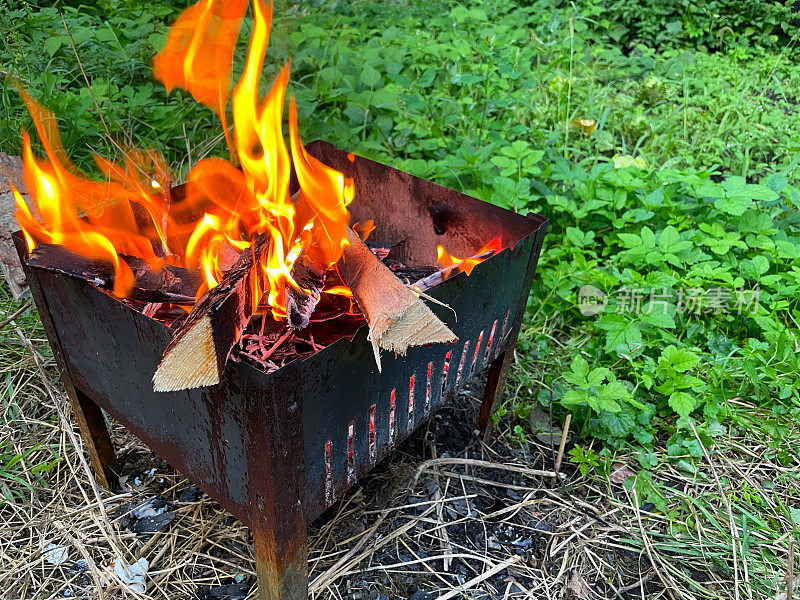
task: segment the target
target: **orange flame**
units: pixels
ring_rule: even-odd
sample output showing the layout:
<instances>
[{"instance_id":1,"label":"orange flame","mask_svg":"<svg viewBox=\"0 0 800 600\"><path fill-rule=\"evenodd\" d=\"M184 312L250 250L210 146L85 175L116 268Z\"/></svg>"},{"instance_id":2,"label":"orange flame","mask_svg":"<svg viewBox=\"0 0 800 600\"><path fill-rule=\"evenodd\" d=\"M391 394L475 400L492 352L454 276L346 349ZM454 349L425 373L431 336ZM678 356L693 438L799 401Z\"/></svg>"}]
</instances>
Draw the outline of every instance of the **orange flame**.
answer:
<instances>
[{"instance_id":1,"label":"orange flame","mask_svg":"<svg viewBox=\"0 0 800 600\"><path fill-rule=\"evenodd\" d=\"M462 259L449 254L442 245L437 245L437 259L439 263L445 271L445 278L455 272L463 271L468 275L470 275L475 266L490 256L490 251L492 254L502 251L501 238L497 236L476 252L473 257Z\"/></svg>"},{"instance_id":2,"label":"orange flame","mask_svg":"<svg viewBox=\"0 0 800 600\"><path fill-rule=\"evenodd\" d=\"M289 128L292 156L287 149L282 130L283 109L289 77L289 62L281 69L264 99L259 98L259 82L270 32L272 5L261 0L254 0L254 23L243 73L230 94L233 53L248 0L202 0L182 13L170 32L165 49L154 60L154 71L169 90L177 86L187 89L197 101L216 109L225 128L232 159L237 158L242 170L219 158L202 159L190 171L182 198L170 199L169 180L162 162L152 153L130 152L122 166L97 158L106 181L90 181L71 165L60 141L53 117L24 94L48 159L34 159L28 135L24 134L26 183L31 191L33 212L17 193L17 216L31 251L40 242L65 245L80 254L114 263L116 295L125 296L133 283L133 274L118 254L138 256L156 268L168 263L200 270L205 282L198 295L216 286L241 252L251 251L257 236L269 236L258 262L264 288L253 292L256 307L264 295L275 318L286 317L285 286L299 288L290 271L300 254L327 268L337 262L347 244L346 229L350 219L346 206L353 200L354 182L308 155L299 138L295 102L290 99ZM291 167L295 170L300 189L295 200L289 196ZM227 134L226 106L231 95L233 136Z\"/></svg>"},{"instance_id":3,"label":"orange flame","mask_svg":"<svg viewBox=\"0 0 800 600\"><path fill-rule=\"evenodd\" d=\"M96 182L86 179L67 158L52 114L32 100L24 91L20 92L33 118L41 142L49 159L41 161L34 157L30 139L27 133L23 133L24 178L34 202L34 212L15 189L16 219L24 233L29 252L38 242L64 246L91 259L113 263L115 277L114 292L121 297L128 294L134 282L133 275L126 263L119 259L119 254L137 256L158 267L169 256L169 245L163 234L165 226L163 207L167 205L168 181L154 178L165 173L156 154L135 152L128 155L124 167L112 165L97 156L98 166L108 174L108 181Z\"/></svg>"},{"instance_id":4,"label":"orange flame","mask_svg":"<svg viewBox=\"0 0 800 600\"><path fill-rule=\"evenodd\" d=\"M359 222L354 223L351 228L358 234L362 241L366 241L370 235L376 228L373 219L369 219L363 223Z\"/></svg>"},{"instance_id":5,"label":"orange flame","mask_svg":"<svg viewBox=\"0 0 800 600\"><path fill-rule=\"evenodd\" d=\"M240 29L248 4L248 0L230 0L223 2L212 0L203 0L185 10L171 27L165 48L155 57L153 68L154 76L164 84L168 92L177 87L182 87L191 93L195 100L215 110L221 119L226 140L232 157L233 149L227 123L226 108L228 100L234 52Z\"/></svg>"}]
</instances>

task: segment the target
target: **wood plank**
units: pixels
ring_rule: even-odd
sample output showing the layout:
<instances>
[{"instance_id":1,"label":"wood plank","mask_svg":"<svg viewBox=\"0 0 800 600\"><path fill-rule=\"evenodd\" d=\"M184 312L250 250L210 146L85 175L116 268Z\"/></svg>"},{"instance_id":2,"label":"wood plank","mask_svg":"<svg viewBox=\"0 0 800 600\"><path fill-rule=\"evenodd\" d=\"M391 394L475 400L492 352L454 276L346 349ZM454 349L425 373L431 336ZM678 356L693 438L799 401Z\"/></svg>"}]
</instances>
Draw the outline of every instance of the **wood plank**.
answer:
<instances>
[{"instance_id":1,"label":"wood plank","mask_svg":"<svg viewBox=\"0 0 800 600\"><path fill-rule=\"evenodd\" d=\"M254 296L262 285L259 269L253 268L259 261L268 241L268 236L263 235L258 237L249 250L243 252L236 264L226 273L219 285L206 293L195 305L188 317L177 329L153 378L154 391L174 391L218 384L232 349L239 340L253 313L257 300Z\"/></svg>"}]
</instances>

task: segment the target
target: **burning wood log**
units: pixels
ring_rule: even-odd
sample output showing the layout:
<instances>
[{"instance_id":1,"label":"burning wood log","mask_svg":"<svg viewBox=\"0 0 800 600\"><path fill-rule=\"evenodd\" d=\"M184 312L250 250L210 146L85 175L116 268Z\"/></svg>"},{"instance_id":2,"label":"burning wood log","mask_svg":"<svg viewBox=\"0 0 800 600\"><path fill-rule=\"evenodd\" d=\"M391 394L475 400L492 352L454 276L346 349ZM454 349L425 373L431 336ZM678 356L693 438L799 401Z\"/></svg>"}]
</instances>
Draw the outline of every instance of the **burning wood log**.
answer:
<instances>
[{"instance_id":1,"label":"burning wood log","mask_svg":"<svg viewBox=\"0 0 800 600\"><path fill-rule=\"evenodd\" d=\"M453 343L458 339L453 333L433 312L386 267L349 227L346 235L350 243L338 265L338 270L343 282L351 289L355 299L366 318L370 328L369 339L372 344L376 362L380 371L380 348L404 355L408 347L440 343Z\"/></svg>"},{"instance_id":2,"label":"burning wood log","mask_svg":"<svg viewBox=\"0 0 800 600\"><path fill-rule=\"evenodd\" d=\"M325 284L325 270L308 259L305 253L301 253L292 268L292 276L301 289L298 290L288 284L285 291L286 297L287 319L290 326L295 329L303 329L308 326L311 316L320 297L321 292Z\"/></svg>"},{"instance_id":3,"label":"burning wood log","mask_svg":"<svg viewBox=\"0 0 800 600\"><path fill-rule=\"evenodd\" d=\"M410 285L411 289L417 290L423 292L441 283L446 279L457 272L463 265L469 261L481 261L496 254L496 250L490 250L475 255L452 264L416 281Z\"/></svg>"},{"instance_id":4,"label":"burning wood log","mask_svg":"<svg viewBox=\"0 0 800 600\"><path fill-rule=\"evenodd\" d=\"M153 378L154 391L174 391L218 384L224 367L233 348L249 323L255 304L253 294L260 284L259 270L254 268L265 248L268 236L259 236L248 251L243 252L236 264L225 274L219 285L206 293L196 304L187 318L176 331Z\"/></svg>"},{"instance_id":5,"label":"burning wood log","mask_svg":"<svg viewBox=\"0 0 800 600\"><path fill-rule=\"evenodd\" d=\"M206 293L194 307L187 319L176 331L153 378L155 391L173 391L217 384L232 350L246 328L253 313L252 291L258 284L258 269L253 269L265 247L266 240L262 235L256 242L225 275L220 285ZM342 280L351 290L370 327L369 336L380 371L380 348L404 355L408 347L438 343L451 343L458 340L451 330L370 251L352 230L347 229L349 245L337 266ZM295 262L292 273L300 288L286 287L288 321L292 328L301 329L307 326L325 283L325 271L302 255Z\"/></svg>"},{"instance_id":6,"label":"burning wood log","mask_svg":"<svg viewBox=\"0 0 800 600\"><path fill-rule=\"evenodd\" d=\"M200 272L166 264L158 271L141 259L133 256L120 255L120 259L126 263L133 273L135 278L134 287L127 297L144 302L169 302L175 304L193 304L202 279ZM64 247L43 243L39 243L31 253L28 264L89 281L100 288L112 289L114 285L114 265L107 261L93 260L77 254Z\"/></svg>"}]
</instances>

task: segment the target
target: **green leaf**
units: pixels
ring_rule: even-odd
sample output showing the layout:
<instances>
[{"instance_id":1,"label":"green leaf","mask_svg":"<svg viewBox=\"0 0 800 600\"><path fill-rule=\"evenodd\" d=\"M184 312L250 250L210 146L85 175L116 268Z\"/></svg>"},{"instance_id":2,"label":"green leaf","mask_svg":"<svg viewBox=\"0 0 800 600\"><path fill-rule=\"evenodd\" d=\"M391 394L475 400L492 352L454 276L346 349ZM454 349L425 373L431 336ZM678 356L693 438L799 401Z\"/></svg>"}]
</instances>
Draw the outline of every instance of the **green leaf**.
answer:
<instances>
[{"instance_id":1,"label":"green leaf","mask_svg":"<svg viewBox=\"0 0 800 600\"><path fill-rule=\"evenodd\" d=\"M154 51L158 52L162 50L166 44L167 39L167 35L163 33L157 32L159 33L152 33L148 38L148 42L150 46Z\"/></svg>"},{"instance_id":2,"label":"green leaf","mask_svg":"<svg viewBox=\"0 0 800 600\"><path fill-rule=\"evenodd\" d=\"M118 39L113 30L108 26L106 27L100 28L95 32L95 36L98 41L105 42L114 42L117 46L121 47Z\"/></svg>"},{"instance_id":3,"label":"green leaf","mask_svg":"<svg viewBox=\"0 0 800 600\"><path fill-rule=\"evenodd\" d=\"M463 6L456 6L450 11L450 16L456 23L460 23L466 21L471 16L469 9Z\"/></svg>"},{"instance_id":4,"label":"green leaf","mask_svg":"<svg viewBox=\"0 0 800 600\"><path fill-rule=\"evenodd\" d=\"M651 229L647 226L642 227L641 234L640 234L643 246L647 248L655 248L656 243L655 239L655 235Z\"/></svg>"},{"instance_id":5,"label":"green leaf","mask_svg":"<svg viewBox=\"0 0 800 600\"><path fill-rule=\"evenodd\" d=\"M618 438L623 438L631 434L637 427L635 419L635 412L629 407L625 407L613 412L607 410L601 411L599 419L600 423L614 436Z\"/></svg>"},{"instance_id":6,"label":"green leaf","mask_svg":"<svg viewBox=\"0 0 800 600\"><path fill-rule=\"evenodd\" d=\"M765 256L761 255L756 255L752 260L755 268L758 275L762 275L766 273L769 269L770 265L768 260Z\"/></svg>"},{"instance_id":7,"label":"green leaf","mask_svg":"<svg viewBox=\"0 0 800 600\"><path fill-rule=\"evenodd\" d=\"M566 392L561 402L565 407L578 406L589 404L589 393L584 390L574 389Z\"/></svg>"},{"instance_id":8,"label":"green leaf","mask_svg":"<svg viewBox=\"0 0 800 600\"><path fill-rule=\"evenodd\" d=\"M622 382L616 380L600 387L597 395L599 408L613 412L618 412L621 408L616 400L626 400L630 397L630 393Z\"/></svg>"},{"instance_id":9,"label":"green leaf","mask_svg":"<svg viewBox=\"0 0 800 600\"><path fill-rule=\"evenodd\" d=\"M696 406L696 400L690 393L679 391L671 394L668 402L670 407L682 417L688 416Z\"/></svg>"},{"instance_id":10,"label":"green leaf","mask_svg":"<svg viewBox=\"0 0 800 600\"><path fill-rule=\"evenodd\" d=\"M782 259L800 259L800 244L796 244L792 242L783 240L780 240L775 243L776 248L778 251L778 257Z\"/></svg>"},{"instance_id":11,"label":"green leaf","mask_svg":"<svg viewBox=\"0 0 800 600\"><path fill-rule=\"evenodd\" d=\"M738 176L731 176L722 182L722 187L725 193L724 197L717 198L714 203L716 208L722 211L735 216L741 216L751 205L753 200L771 201L777 199L778 195L772 190L766 186L747 183L744 177Z\"/></svg>"},{"instance_id":12,"label":"green leaf","mask_svg":"<svg viewBox=\"0 0 800 600\"><path fill-rule=\"evenodd\" d=\"M610 372L609 368L601 367L594 368L587 376L586 381L590 387L597 387L609 376Z\"/></svg>"},{"instance_id":13,"label":"green leaf","mask_svg":"<svg viewBox=\"0 0 800 600\"><path fill-rule=\"evenodd\" d=\"M680 233L672 226L670 225L663 229L659 237L658 245L665 251L670 251L671 248L680 241Z\"/></svg>"},{"instance_id":14,"label":"green leaf","mask_svg":"<svg viewBox=\"0 0 800 600\"><path fill-rule=\"evenodd\" d=\"M587 382L587 377L589 373L589 366L587 361L582 356L578 355L573 360L571 366L571 371L564 374L564 379L570 383L580 386L585 386Z\"/></svg>"},{"instance_id":15,"label":"green leaf","mask_svg":"<svg viewBox=\"0 0 800 600\"><path fill-rule=\"evenodd\" d=\"M736 216L741 216L750 206L753 201L745 196L737 196L732 198L728 197L719 198L714 201L714 204L717 209L728 214Z\"/></svg>"},{"instance_id":16,"label":"green leaf","mask_svg":"<svg viewBox=\"0 0 800 600\"><path fill-rule=\"evenodd\" d=\"M424 88L429 87L433 82L435 78L436 74L436 70L432 67L428 67L422 74L417 81L417 84Z\"/></svg>"},{"instance_id":17,"label":"green leaf","mask_svg":"<svg viewBox=\"0 0 800 600\"><path fill-rule=\"evenodd\" d=\"M721 185L726 195L730 196L737 195L743 195L746 193L748 184L745 178L741 176L730 176L723 181Z\"/></svg>"},{"instance_id":18,"label":"green leaf","mask_svg":"<svg viewBox=\"0 0 800 600\"><path fill-rule=\"evenodd\" d=\"M55 54L66 41L65 36L54 36L47 39L44 43L44 48L48 53L50 57L53 57Z\"/></svg>"},{"instance_id":19,"label":"green leaf","mask_svg":"<svg viewBox=\"0 0 800 600\"><path fill-rule=\"evenodd\" d=\"M594 242L594 231L582 231L576 227L567 227L567 239L575 246L579 248L583 248Z\"/></svg>"},{"instance_id":20,"label":"green leaf","mask_svg":"<svg viewBox=\"0 0 800 600\"><path fill-rule=\"evenodd\" d=\"M518 171L518 166L515 160L505 156L495 156L490 159L491 163L501 168L501 176L507 177L509 175L516 174Z\"/></svg>"},{"instance_id":21,"label":"green leaf","mask_svg":"<svg viewBox=\"0 0 800 600\"><path fill-rule=\"evenodd\" d=\"M621 231L618 235L624 247L631 249L643 246L642 239L639 235L632 233L622 233Z\"/></svg>"},{"instance_id":22,"label":"green leaf","mask_svg":"<svg viewBox=\"0 0 800 600\"><path fill-rule=\"evenodd\" d=\"M641 345L642 341L642 336L638 325L632 321L627 321L619 315L609 315L609 317L598 320L597 324L602 328L607 330L605 348L608 352L617 352L618 347L623 346L629 351L631 349Z\"/></svg>"},{"instance_id":23,"label":"green leaf","mask_svg":"<svg viewBox=\"0 0 800 600\"><path fill-rule=\"evenodd\" d=\"M631 395L629 391L625 386L623 382L619 380L614 380L603 386L600 392L606 396L618 400L627 400Z\"/></svg>"},{"instance_id":24,"label":"green leaf","mask_svg":"<svg viewBox=\"0 0 800 600\"><path fill-rule=\"evenodd\" d=\"M380 73L373 67L369 65L365 65L361 72L360 77L361 82L370 87L375 87L382 82L382 77Z\"/></svg>"},{"instance_id":25,"label":"green leaf","mask_svg":"<svg viewBox=\"0 0 800 600\"><path fill-rule=\"evenodd\" d=\"M647 324L667 329L676 327L674 318L675 312L675 307L671 304L662 304L662 300L655 300L644 305L640 314L640 320Z\"/></svg>"},{"instance_id":26,"label":"green leaf","mask_svg":"<svg viewBox=\"0 0 800 600\"><path fill-rule=\"evenodd\" d=\"M659 359L659 365L668 367L679 373L685 372L695 367L700 362L700 357L686 348L679 348L673 345L669 345L663 350Z\"/></svg>"}]
</instances>

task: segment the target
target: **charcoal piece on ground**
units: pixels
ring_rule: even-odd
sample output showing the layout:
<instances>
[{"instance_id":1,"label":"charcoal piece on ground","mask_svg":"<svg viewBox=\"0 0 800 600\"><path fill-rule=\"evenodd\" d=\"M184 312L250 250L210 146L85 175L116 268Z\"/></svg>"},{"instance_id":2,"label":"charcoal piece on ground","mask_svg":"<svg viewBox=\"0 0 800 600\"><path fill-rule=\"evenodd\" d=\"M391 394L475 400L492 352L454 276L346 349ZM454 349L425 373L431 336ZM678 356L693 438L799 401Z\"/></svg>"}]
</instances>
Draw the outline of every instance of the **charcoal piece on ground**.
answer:
<instances>
[{"instance_id":1,"label":"charcoal piece on ground","mask_svg":"<svg viewBox=\"0 0 800 600\"><path fill-rule=\"evenodd\" d=\"M153 533L162 529L174 519L176 513L167 511L168 506L166 500L159 496L153 496L137 503L131 502L120 505L114 512L114 517L118 522L121 528L130 530L136 533Z\"/></svg>"},{"instance_id":2,"label":"charcoal piece on ground","mask_svg":"<svg viewBox=\"0 0 800 600\"><path fill-rule=\"evenodd\" d=\"M131 524L130 528L134 533L141 534L148 534L157 532L165 528L175 517L177 513L171 512L165 512L160 514L146 517L138 519Z\"/></svg>"},{"instance_id":3,"label":"charcoal piece on ground","mask_svg":"<svg viewBox=\"0 0 800 600\"><path fill-rule=\"evenodd\" d=\"M163 497L157 496L153 496L133 506L132 513L136 519L140 519L159 515L167 511L167 502Z\"/></svg>"},{"instance_id":4,"label":"charcoal piece on ground","mask_svg":"<svg viewBox=\"0 0 800 600\"><path fill-rule=\"evenodd\" d=\"M238 583L213 587L209 586L200 586L197 590L195 596L197 600L244 600L247 596L252 586L246 583Z\"/></svg>"},{"instance_id":5,"label":"charcoal piece on ground","mask_svg":"<svg viewBox=\"0 0 800 600\"><path fill-rule=\"evenodd\" d=\"M114 512L114 518L119 524L122 529L127 529L135 519L132 513L135 503L128 502L117 507Z\"/></svg>"},{"instance_id":6,"label":"charcoal piece on ground","mask_svg":"<svg viewBox=\"0 0 800 600\"><path fill-rule=\"evenodd\" d=\"M86 559L77 559L72 565L69 569L75 573L80 573L85 572L89 570L89 565Z\"/></svg>"},{"instance_id":7,"label":"charcoal piece on ground","mask_svg":"<svg viewBox=\"0 0 800 600\"><path fill-rule=\"evenodd\" d=\"M190 503L198 501L202 495L202 491L195 486L188 486L181 491L178 495L178 500L182 502Z\"/></svg>"}]
</instances>

